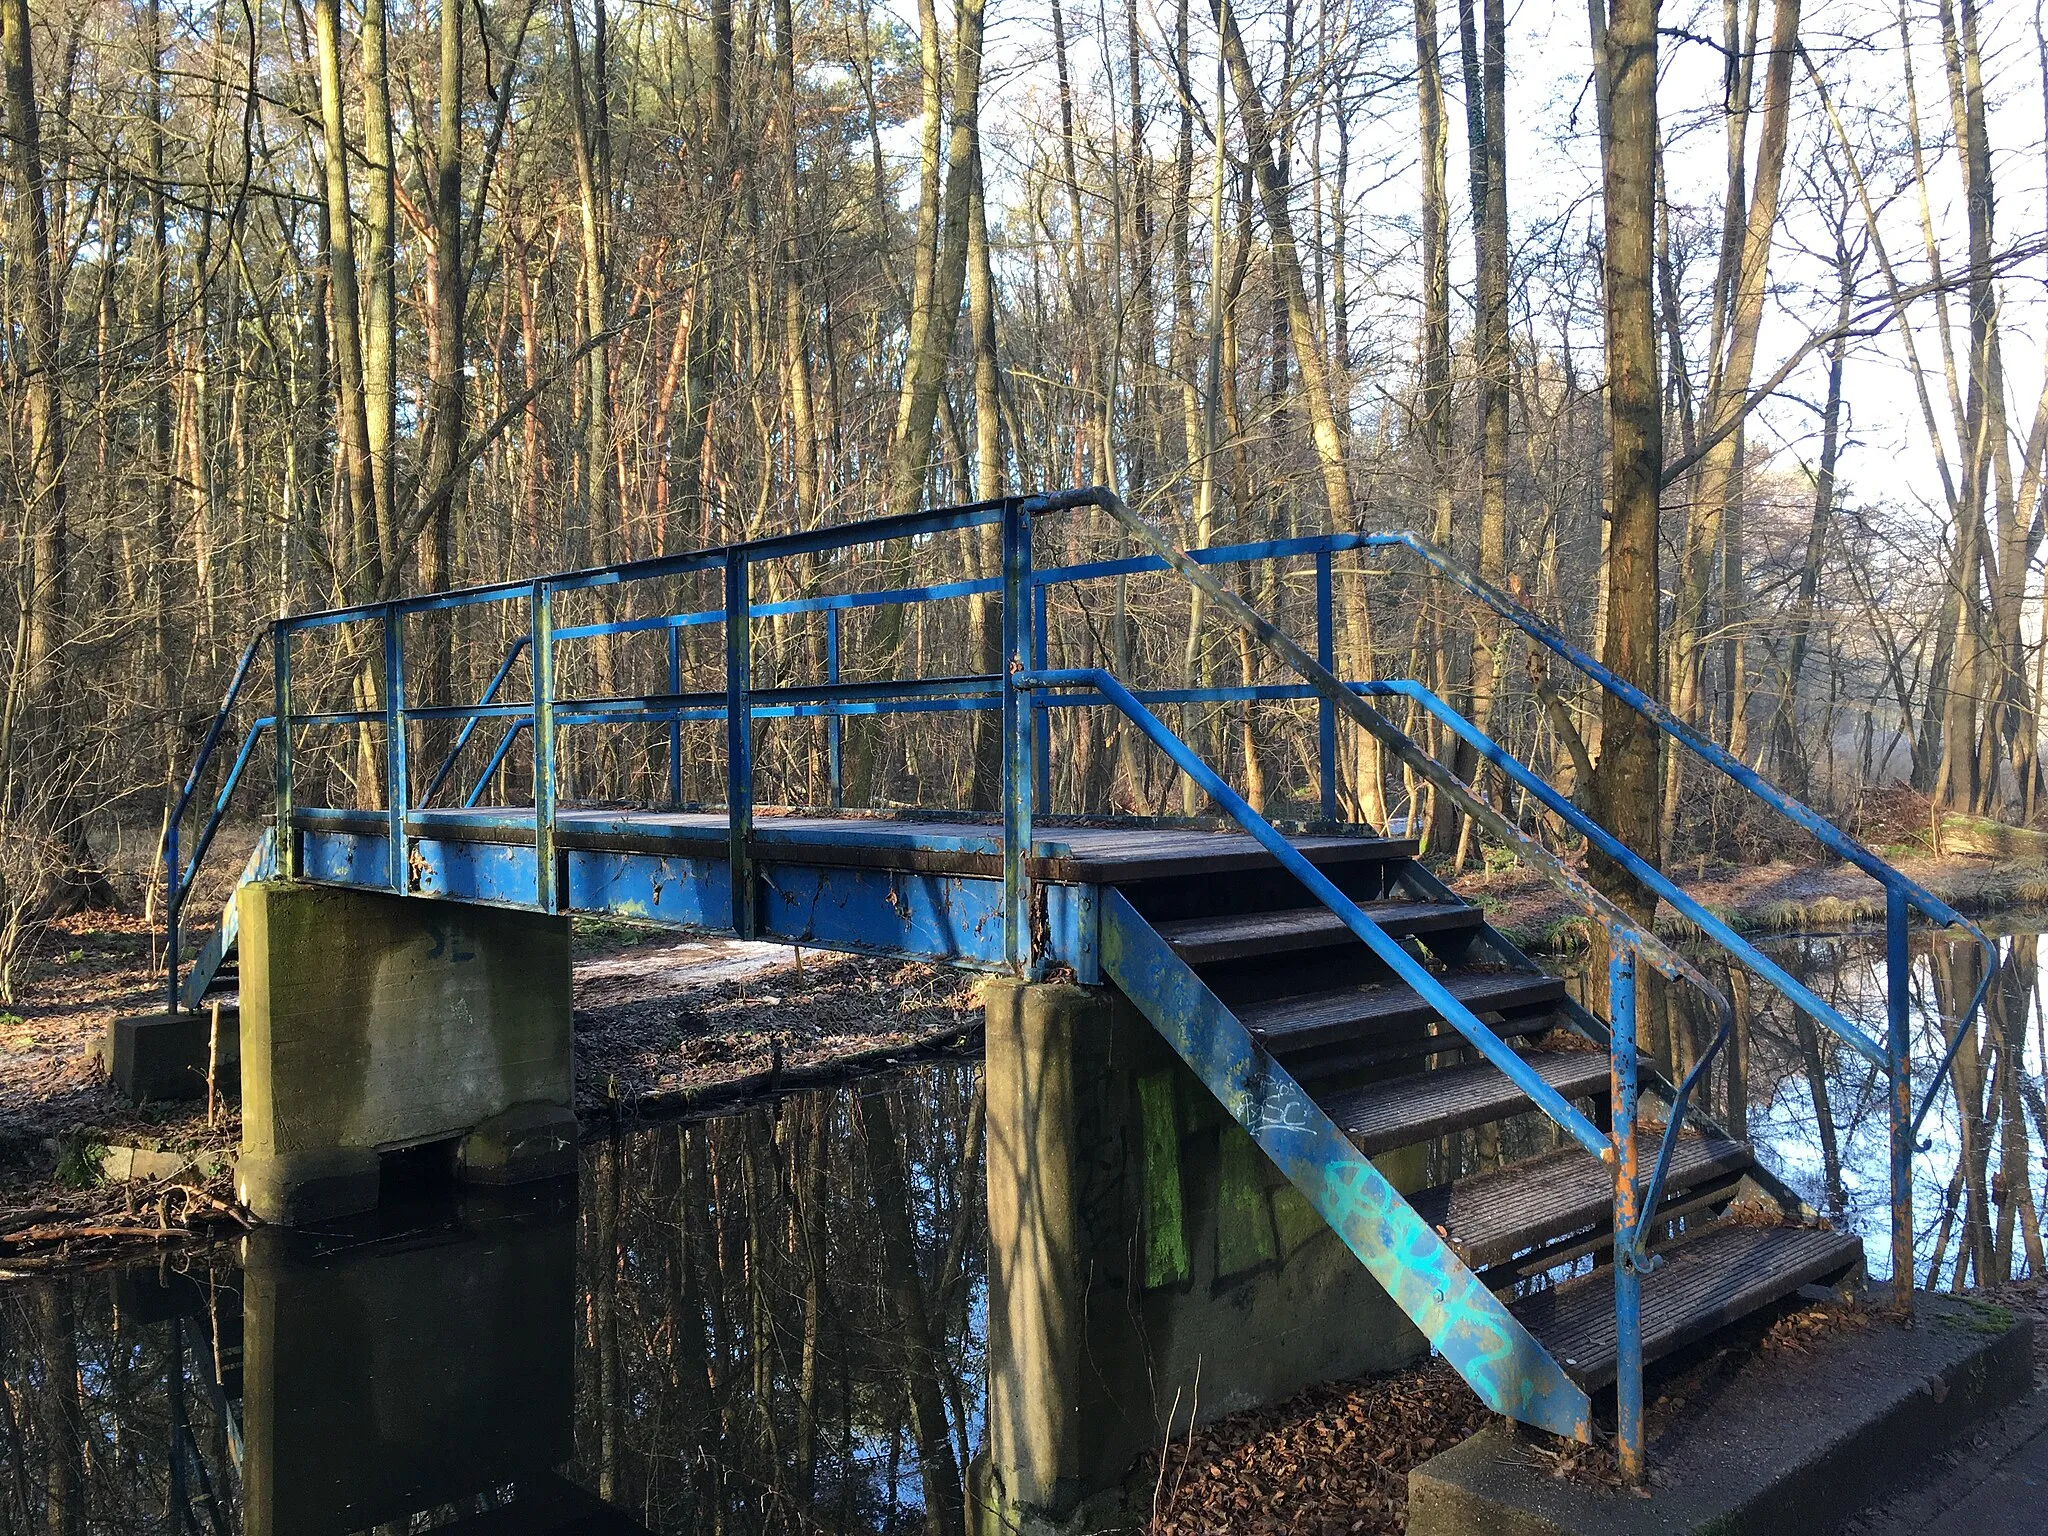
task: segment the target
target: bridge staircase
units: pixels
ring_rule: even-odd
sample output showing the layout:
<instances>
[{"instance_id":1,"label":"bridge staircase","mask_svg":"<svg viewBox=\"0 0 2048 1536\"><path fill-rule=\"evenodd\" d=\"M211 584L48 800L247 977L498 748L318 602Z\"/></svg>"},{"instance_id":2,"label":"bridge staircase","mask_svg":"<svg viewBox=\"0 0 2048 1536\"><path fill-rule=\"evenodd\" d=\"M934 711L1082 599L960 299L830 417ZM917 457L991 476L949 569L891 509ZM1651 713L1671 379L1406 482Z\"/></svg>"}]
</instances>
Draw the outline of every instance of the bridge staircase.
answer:
<instances>
[{"instance_id":1,"label":"bridge staircase","mask_svg":"<svg viewBox=\"0 0 2048 1536\"><path fill-rule=\"evenodd\" d=\"M1586 1395L1614 1384L1618 1362L1612 1248L1614 1172L1601 1157L1553 1131L1524 1086L1531 1081L1611 1128L1614 1085L1600 1027L1556 979L1533 964L1417 861L1413 843L1360 841L1340 850L1302 850L1358 908L1511 1051L1520 1081L1478 1053L1434 1004L1370 953L1326 906L1302 904L1300 885L1278 868L1226 882L1144 879L1115 883L1107 970L1229 1104L1233 1078L1213 1072L1219 1049L1250 1064L1261 1104L1249 1127L1340 1235L1364 1231L1361 1257L1500 1410L1582 1436L1584 1400L1561 1387L1550 1364ZM1640 1294L1642 1360L1653 1361L1816 1282L1834 1282L1862 1268L1861 1239L1823 1228L1756 1165L1750 1148L1696 1115L1675 1142L1650 1228L1667 1233ZM1428 1146L1432 1172L1407 1188L1381 1187L1369 1159ZM1311 1159L1289 1154L1306 1125L1322 1144ZM1359 1193L1368 1189L1373 1225L1361 1226ZM1435 1299L1448 1281L1458 1305Z\"/></svg>"},{"instance_id":2,"label":"bridge staircase","mask_svg":"<svg viewBox=\"0 0 2048 1536\"><path fill-rule=\"evenodd\" d=\"M1991 954L1983 933L1806 807L1787 798L1504 595L1413 536L1341 534L1187 551L1168 543L1109 492L1094 489L951 508L636 563L279 620L250 642L169 826L167 932L172 1008L197 1004L231 951L230 918L189 972L179 963L180 909L265 732L272 744L271 830L245 871L444 900L623 915L703 930L1119 988L1488 1405L1522 1422L1588 1441L1607 1389L1623 1474L1643 1476L1645 1366L1801 1290L1860 1272L1861 1239L1827 1229L1701 1109L1697 1091L1733 1028L1729 1001L1689 959L1586 882L1482 785L1454 774L1393 723L1387 705L1430 716L1529 808L1627 872L1701 937L1867 1061L1889 1091L1894 1272L1901 1307L1911 1306L1912 1161L1920 1125L1983 993L1947 1029L1944 1052L1916 1078L1910 1052L1908 927L1915 916L1959 929ZM1888 893L1887 1014L1882 1039L1817 997L1418 682L1336 677L1334 558L1347 552L1403 556L1647 721L1681 750L1876 879ZM1413 840L1337 823L1339 724L1370 734L1400 768L1562 890L1588 922L1608 965L1578 999L1429 872ZM1057 588L1140 573L1174 572L1295 674L1287 683L1139 691L1102 668L1052 666L1047 597ZM860 717L941 711L996 714L1001 752L1000 820L841 811L843 728ZM1218 829L1080 824L1047 816L1051 718L1072 708L1110 709L1176 766L1218 812ZM1320 832L1304 836L1260 814L1161 718L1182 706L1286 701L1315 709ZM855 609L963 600L992 602L1001 616L1001 667L964 676L848 681L841 671L842 620ZM839 554L980 528L1000 532L1001 571L926 586L755 600L751 576L764 562ZM420 703L408 698L406 626L447 610L491 606L520 616L505 660L475 704ZM567 805L556 742L566 731L633 723L669 732L668 806ZM382 732L389 803L371 811L300 804L294 753L307 732L340 727ZM776 813L754 805L756 732L776 718L824 722L835 802L818 814ZM377 708L319 712L296 694L294 645L349 625L382 634ZM571 697L559 686L557 652L580 642L636 635L667 644L668 684L635 696ZM1713 1039L1676 1082L1638 1053L1636 1014L1652 984L1686 991L1712 1021ZM723 604L563 626L557 605L576 595L694 574L722 580ZM1219 566L1313 562L1316 634L1304 645L1218 579ZM757 686L752 671L759 625L784 618L825 623L823 679ZM1136 555L1040 569L1032 530L1091 509L1107 514ZM179 831L268 648L272 706L250 722L187 860ZM683 726L724 722L726 805L708 812L682 802ZM723 626L723 687L684 689L678 638L697 625ZM461 727L434 773L414 772L420 726ZM523 732L532 767L525 803L509 803L507 764ZM480 772L455 772L471 740L496 737ZM531 691L505 697L523 652Z\"/></svg>"}]
</instances>

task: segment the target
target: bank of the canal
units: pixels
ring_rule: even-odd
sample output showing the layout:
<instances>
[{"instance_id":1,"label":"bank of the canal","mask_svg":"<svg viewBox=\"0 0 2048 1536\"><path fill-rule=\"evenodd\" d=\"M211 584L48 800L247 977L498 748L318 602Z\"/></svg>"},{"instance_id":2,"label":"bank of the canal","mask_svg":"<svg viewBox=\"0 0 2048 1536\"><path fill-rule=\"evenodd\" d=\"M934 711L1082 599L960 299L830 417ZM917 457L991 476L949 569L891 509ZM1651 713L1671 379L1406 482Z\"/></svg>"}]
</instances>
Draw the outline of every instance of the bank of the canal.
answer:
<instances>
[{"instance_id":1,"label":"bank of the canal","mask_svg":"<svg viewBox=\"0 0 2048 1536\"><path fill-rule=\"evenodd\" d=\"M734 941L683 939L670 931L578 920L575 937L576 1112L591 1133L634 1119L694 1114L915 1057L973 1046L981 1020L976 978L950 971ZM156 936L142 919L94 912L54 924L14 1007L0 1015L0 1270L42 1268L242 1229L230 1174L241 1126L228 1068L211 1114L204 1098L131 1103L108 1083L97 1053L113 1018L159 1007Z\"/></svg>"}]
</instances>

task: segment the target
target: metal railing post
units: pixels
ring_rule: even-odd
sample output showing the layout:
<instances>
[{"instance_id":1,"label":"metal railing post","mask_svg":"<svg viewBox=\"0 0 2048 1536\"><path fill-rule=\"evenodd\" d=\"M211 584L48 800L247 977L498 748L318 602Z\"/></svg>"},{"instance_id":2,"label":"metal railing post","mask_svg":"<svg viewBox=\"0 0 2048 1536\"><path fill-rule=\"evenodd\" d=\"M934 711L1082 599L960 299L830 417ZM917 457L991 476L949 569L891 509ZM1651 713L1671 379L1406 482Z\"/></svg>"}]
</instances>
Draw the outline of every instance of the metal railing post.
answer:
<instances>
[{"instance_id":1,"label":"metal railing post","mask_svg":"<svg viewBox=\"0 0 2048 1536\"><path fill-rule=\"evenodd\" d=\"M1034 704L1031 689L1014 686L1012 680L1029 667L1035 643L1043 643L1042 627L1035 625L1031 573L1030 519L1023 502L1006 503L1002 526L1003 633L1002 690L1005 958L1013 973L1026 974L1031 968L1029 859L1031 848L1032 799L1037 787L1033 770Z\"/></svg>"},{"instance_id":2,"label":"metal railing post","mask_svg":"<svg viewBox=\"0 0 2048 1536\"><path fill-rule=\"evenodd\" d=\"M1913 1091L1910 1066L1910 955L1908 941L1909 906L1905 891L1893 886L1887 888L1886 919L1887 1033L1890 1079L1890 1151L1892 1252L1894 1308L1903 1319L1912 1316L1915 1272L1912 1185L1912 1156L1914 1149Z\"/></svg>"},{"instance_id":3,"label":"metal railing post","mask_svg":"<svg viewBox=\"0 0 2048 1536\"><path fill-rule=\"evenodd\" d=\"M276 868L281 879L292 880L300 877L299 847L293 823L293 795L294 751L292 705L291 630L281 619L273 628L273 710L276 722L274 789L274 833L277 845Z\"/></svg>"},{"instance_id":4,"label":"metal railing post","mask_svg":"<svg viewBox=\"0 0 2048 1536\"><path fill-rule=\"evenodd\" d=\"M531 587L530 642L532 673L533 788L537 892L537 902L542 912L553 913L561 910L555 834L556 796L552 591L544 580Z\"/></svg>"},{"instance_id":5,"label":"metal railing post","mask_svg":"<svg viewBox=\"0 0 2048 1536\"><path fill-rule=\"evenodd\" d=\"M177 1013L179 1005L179 925L181 902L179 877L177 817L174 813L166 819L163 857L166 884L165 899L165 956L168 992L167 1012Z\"/></svg>"},{"instance_id":6,"label":"metal railing post","mask_svg":"<svg viewBox=\"0 0 2048 1536\"><path fill-rule=\"evenodd\" d=\"M733 931L744 940L754 937L756 912L751 854L753 795L750 684L751 642L750 582L748 559L743 550L731 549L725 556L725 593L728 861Z\"/></svg>"},{"instance_id":7,"label":"metal railing post","mask_svg":"<svg viewBox=\"0 0 2048 1536\"><path fill-rule=\"evenodd\" d=\"M1611 1130L1615 1148L1613 1220L1614 1287L1616 1326L1617 1461L1624 1483L1640 1486L1645 1476L1645 1442L1638 1227L1637 1082L1637 961L1632 947L1610 939L1609 986Z\"/></svg>"},{"instance_id":8,"label":"metal railing post","mask_svg":"<svg viewBox=\"0 0 2048 1536\"><path fill-rule=\"evenodd\" d=\"M388 840L388 876L391 892L402 896L409 888L409 859L405 824L409 799L407 735L403 641L403 612L394 604L386 605L383 620L384 704L386 747Z\"/></svg>"},{"instance_id":9,"label":"metal railing post","mask_svg":"<svg viewBox=\"0 0 2048 1536\"><path fill-rule=\"evenodd\" d=\"M843 718L835 712L826 716L828 756L828 801L831 809L843 808ZM826 611L826 664L828 685L835 687L841 683L841 655L840 610L829 607Z\"/></svg>"},{"instance_id":10,"label":"metal railing post","mask_svg":"<svg viewBox=\"0 0 2048 1536\"><path fill-rule=\"evenodd\" d=\"M1033 813L1040 815L1051 814L1051 712L1032 710L1031 714L1033 735ZM1032 581L1031 660L1033 671L1047 670L1049 587Z\"/></svg>"},{"instance_id":11,"label":"metal railing post","mask_svg":"<svg viewBox=\"0 0 2048 1536\"><path fill-rule=\"evenodd\" d=\"M1318 760L1321 816L1327 821L1336 821L1338 813L1335 706L1331 700L1318 696ZM1316 660L1326 670L1335 672L1333 565L1332 553L1326 549L1315 555L1316 585Z\"/></svg>"},{"instance_id":12,"label":"metal railing post","mask_svg":"<svg viewBox=\"0 0 2048 1536\"><path fill-rule=\"evenodd\" d=\"M668 729L668 778L669 800L672 808L679 808L682 802L682 747L680 718L671 717ZM671 624L667 632L667 686L672 699L681 693L681 663L680 630Z\"/></svg>"}]
</instances>

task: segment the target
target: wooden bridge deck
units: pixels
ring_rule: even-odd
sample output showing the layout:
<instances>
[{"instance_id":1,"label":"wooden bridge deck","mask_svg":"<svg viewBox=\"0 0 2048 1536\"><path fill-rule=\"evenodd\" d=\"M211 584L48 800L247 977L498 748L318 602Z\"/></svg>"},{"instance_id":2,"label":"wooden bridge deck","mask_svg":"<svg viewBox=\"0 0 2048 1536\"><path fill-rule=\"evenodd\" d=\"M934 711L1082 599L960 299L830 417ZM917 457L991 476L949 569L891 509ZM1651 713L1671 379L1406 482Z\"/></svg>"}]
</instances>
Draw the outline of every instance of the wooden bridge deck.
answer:
<instances>
[{"instance_id":1,"label":"wooden bridge deck","mask_svg":"<svg viewBox=\"0 0 2048 1536\"><path fill-rule=\"evenodd\" d=\"M828 815L757 811L753 826L755 857L764 862L874 868L986 878L1002 876L1002 828L993 820L925 815L848 814ZM1029 871L1038 879L1070 884L1110 883L1177 876L1199 877L1273 868L1277 862L1247 834L1196 828L1041 824L1035 828ZM725 860L729 824L723 812L584 809L560 811L556 819L558 848ZM442 842L532 846L534 834L531 808L416 810L407 816L407 835ZM1418 851L1414 840L1342 835L1293 838L1292 842L1319 865L1407 858ZM300 807L293 816L299 832L384 837L390 822L382 812Z\"/></svg>"}]
</instances>

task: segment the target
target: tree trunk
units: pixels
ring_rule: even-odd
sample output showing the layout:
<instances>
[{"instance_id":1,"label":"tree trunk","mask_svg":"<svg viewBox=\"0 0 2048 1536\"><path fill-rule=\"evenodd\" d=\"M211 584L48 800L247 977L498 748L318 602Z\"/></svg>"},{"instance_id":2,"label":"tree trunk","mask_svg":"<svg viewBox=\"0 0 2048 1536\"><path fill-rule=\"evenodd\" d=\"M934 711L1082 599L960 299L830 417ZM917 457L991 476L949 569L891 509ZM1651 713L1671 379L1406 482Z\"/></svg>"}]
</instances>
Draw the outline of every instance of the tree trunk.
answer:
<instances>
[{"instance_id":1,"label":"tree trunk","mask_svg":"<svg viewBox=\"0 0 2048 1536\"><path fill-rule=\"evenodd\" d=\"M440 63L433 216L432 371L429 383L428 449L420 484L427 523L417 559L421 589L437 591L452 583L454 505L458 494L456 468L464 431L466 270L463 259L462 160L461 126L463 51L462 7L458 0L442 0L439 20ZM452 703L453 627L449 614L426 615L427 643L422 682L425 696L436 703ZM428 761L437 762L453 735L447 722L425 732Z\"/></svg>"},{"instance_id":2,"label":"tree trunk","mask_svg":"<svg viewBox=\"0 0 2048 1536\"><path fill-rule=\"evenodd\" d=\"M1603 176L1606 355L1610 465L1604 663L1621 677L1654 696L1657 692L1659 496L1662 466L1662 415L1654 298L1657 0L1612 0L1605 35L1596 51L1606 62L1612 128ZM1619 840L1653 865L1659 857L1656 781L1658 733L1610 692L1603 701L1601 754L1590 790L1593 811ZM1656 902L1633 878L1607 860L1591 859L1591 875L1609 895L1647 922Z\"/></svg>"},{"instance_id":3,"label":"tree trunk","mask_svg":"<svg viewBox=\"0 0 2048 1536\"><path fill-rule=\"evenodd\" d=\"M1212 10L1221 32L1221 43L1236 96L1247 149L1269 230L1272 265L1311 422L1313 445L1320 469L1326 507L1326 527L1332 530L1350 530L1354 513L1344 441L1330 389L1326 358L1318 344L1293 231L1286 184L1274 155L1274 135L1234 14L1225 0L1212 0Z\"/></svg>"},{"instance_id":4,"label":"tree trunk","mask_svg":"<svg viewBox=\"0 0 2048 1536\"><path fill-rule=\"evenodd\" d=\"M25 514L21 530L31 563L27 581L27 682L31 697L54 704L59 652L65 637L69 603L68 515L65 478L66 428L58 372L59 313L51 256L50 214L34 68L34 54L27 0L0 0L0 66L4 87L13 187L9 235L12 284L18 294L14 319L20 337L26 442L17 473Z\"/></svg>"},{"instance_id":5,"label":"tree trunk","mask_svg":"<svg viewBox=\"0 0 2048 1536\"><path fill-rule=\"evenodd\" d=\"M587 84L574 0L562 0L564 35L569 69L572 127L571 143L578 188L578 225L582 256L580 296L585 335L596 338L608 329L605 257L607 192L600 184L606 81L603 66L604 0L596 0L591 79ZM612 458L609 447L610 348L599 344L583 358L582 412L576 493L577 525L569 532L571 563L610 562L612 543Z\"/></svg>"},{"instance_id":6,"label":"tree trunk","mask_svg":"<svg viewBox=\"0 0 2048 1536\"><path fill-rule=\"evenodd\" d=\"M1740 538L1742 429L1726 430L1743 415L1752 376L1767 287L1770 250L1775 230L1788 129L1792 68L1798 45L1801 0L1775 0L1773 32L1763 97L1763 120L1753 194L1743 207L1739 143L1733 153L1726 223L1741 222L1742 234L1716 326L1721 342L1713 357L1701 436L1711 443L1692 478L1693 498L1687 525L1686 554L1674 627L1673 709L1689 720L1700 723L1708 604L1714 564L1728 537ZM1662 832L1667 843L1675 835L1683 783L1682 753L1669 756ZM1723 608L1740 601L1739 550L1733 568L1736 588L1723 587ZM1724 611L1724 628L1732 618Z\"/></svg>"},{"instance_id":7,"label":"tree trunk","mask_svg":"<svg viewBox=\"0 0 2048 1536\"><path fill-rule=\"evenodd\" d=\"M386 0L363 0L361 34L364 111L364 151L368 189L364 210L365 248L362 275L364 399L380 564L389 573L397 564L393 461L396 431L396 306L395 283L396 175L387 54Z\"/></svg>"},{"instance_id":8,"label":"tree trunk","mask_svg":"<svg viewBox=\"0 0 2048 1536\"><path fill-rule=\"evenodd\" d=\"M1451 476L1452 420L1449 230L1446 154L1448 129L1441 69L1436 0L1415 0L1415 16L1422 199L1421 217L1423 298L1421 340L1421 407L1426 483L1433 542L1450 551L1454 532ZM1433 592L1417 622L1428 627L1429 680L1434 691L1448 699L1456 697L1458 670L1451 656L1453 636L1441 597ZM1439 826L1433 791L1421 834L1431 849L1460 836L1457 812L1450 811L1447 825ZM1445 733L1433 729L1439 756Z\"/></svg>"},{"instance_id":9,"label":"tree trunk","mask_svg":"<svg viewBox=\"0 0 2048 1536\"><path fill-rule=\"evenodd\" d=\"M1490 584L1503 585L1506 575L1506 490L1512 357L1508 320L1508 234L1506 196L1504 0L1485 0L1483 44L1474 38L1474 0L1459 0L1460 34L1465 81L1476 283L1475 347L1481 445L1479 575ZM1505 631L1489 610L1478 617L1471 669L1470 719L1480 731L1490 733L1504 658ZM1476 754L1464 748L1455 759L1461 776L1471 780L1479 768ZM1468 822L1460 831L1455 862L1461 866L1470 854L1472 828Z\"/></svg>"},{"instance_id":10,"label":"tree trunk","mask_svg":"<svg viewBox=\"0 0 2048 1536\"><path fill-rule=\"evenodd\" d=\"M783 231L780 246L784 332L784 365L787 376L797 526L811 526L823 520L823 504L817 433L812 402L807 334L808 312L801 269L798 230L800 200L794 22L790 0L776 0L775 12L780 41L777 61L782 101L782 151Z\"/></svg>"},{"instance_id":11,"label":"tree trunk","mask_svg":"<svg viewBox=\"0 0 2048 1536\"><path fill-rule=\"evenodd\" d=\"M921 335L915 336L907 362L896 437L891 441L888 468L888 509L897 515L913 511L922 503L939 404L959 314L965 278L971 189L978 159L978 116L985 0L961 0L958 14L940 241L932 277L929 313Z\"/></svg>"}]
</instances>

